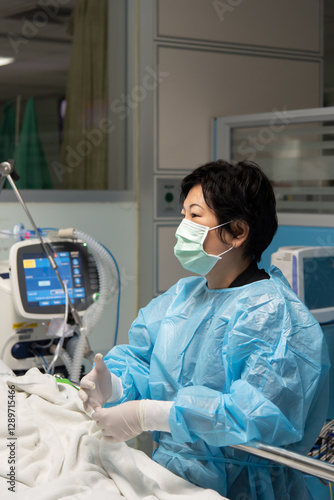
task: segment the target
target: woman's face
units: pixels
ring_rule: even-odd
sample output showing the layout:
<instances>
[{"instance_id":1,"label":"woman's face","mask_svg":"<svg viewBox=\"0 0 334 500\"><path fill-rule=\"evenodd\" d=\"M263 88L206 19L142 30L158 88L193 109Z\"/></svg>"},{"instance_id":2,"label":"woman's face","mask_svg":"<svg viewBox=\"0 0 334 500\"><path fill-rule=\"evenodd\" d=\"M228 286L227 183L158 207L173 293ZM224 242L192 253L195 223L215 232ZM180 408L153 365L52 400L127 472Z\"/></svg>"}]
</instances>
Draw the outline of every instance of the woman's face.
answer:
<instances>
[{"instance_id":1,"label":"woman's face","mask_svg":"<svg viewBox=\"0 0 334 500\"><path fill-rule=\"evenodd\" d=\"M181 212L185 219L190 220L194 222L211 228L216 227L219 223L213 210L205 202L201 185L195 185L189 192L184 202L183 208ZM203 245L204 250L209 254L218 255L232 246L228 243L232 236L225 230L224 239L226 238L226 245L221 239L219 235L218 229L209 231Z\"/></svg>"}]
</instances>

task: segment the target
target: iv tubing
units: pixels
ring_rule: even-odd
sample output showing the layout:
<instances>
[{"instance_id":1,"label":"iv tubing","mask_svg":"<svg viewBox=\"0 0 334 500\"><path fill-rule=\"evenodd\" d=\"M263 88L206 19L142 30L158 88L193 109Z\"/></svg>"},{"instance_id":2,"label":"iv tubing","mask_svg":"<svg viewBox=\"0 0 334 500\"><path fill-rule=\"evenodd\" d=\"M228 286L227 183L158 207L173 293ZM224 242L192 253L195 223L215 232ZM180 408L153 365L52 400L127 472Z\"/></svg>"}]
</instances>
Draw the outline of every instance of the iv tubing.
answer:
<instances>
[{"instance_id":1,"label":"iv tubing","mask_svg":"<svg viewBox=\"0 0 334 500\"><path fill-rule=\"evenodd\" d=\"M64 320L62 326L62 331L61 336L58 342L53 359L48 368L48 373L54 374L54 370L55 364L58 358L63 345L66 326L66 323L68 315L69 303L69 298L66 285L64 282L65 290L65 295L66 299L65 306L65 311Z\"/></svg>"}]
</instances>

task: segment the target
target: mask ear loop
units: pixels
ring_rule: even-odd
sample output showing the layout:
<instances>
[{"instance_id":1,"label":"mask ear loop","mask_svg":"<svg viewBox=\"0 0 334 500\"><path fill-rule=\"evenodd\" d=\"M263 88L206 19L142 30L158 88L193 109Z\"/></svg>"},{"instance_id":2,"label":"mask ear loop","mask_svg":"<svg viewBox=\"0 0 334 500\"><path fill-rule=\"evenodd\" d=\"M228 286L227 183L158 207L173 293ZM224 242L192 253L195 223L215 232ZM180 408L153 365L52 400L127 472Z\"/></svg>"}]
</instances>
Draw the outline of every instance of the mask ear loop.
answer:
<instances>
[{"instance_id":1,"label":"mask ear loop","mask_svg":"<svg viewBox=\"0 0 334 500\"><path fill-rule=\"evenodd\" d=\"M217 257L221 258L221 256L227 253L232 250L235 246L235 244L233 243L230 249L227 250L216 256ZM234 221L232 220L231 220L227 222L214 227L209 229L209 230L213 230L226 225Z\"/></svg>"},{"instance_id":2,"label":"mask ear loop","mask_svg":"<svg viewBox=\"0 0 334 500\"><path fill-rule=\"evenodd\" d=\"M234 243L230 248L218 255L216 256L220 258L221 258L221 256L229 252L233 249L234 249Z\"/></svg>"},{"instance_id":3,"label":"mask ear loop","mask_svg":"<svg viewBox=\"0 0 334 500\"><path fill-rule=\"evenodd\" d=\"M229 221L224 223L216 226L212 228L209 228L209 230L213 230L226 225L234 221L232 220Z\"/></svg>"}]
</instances>

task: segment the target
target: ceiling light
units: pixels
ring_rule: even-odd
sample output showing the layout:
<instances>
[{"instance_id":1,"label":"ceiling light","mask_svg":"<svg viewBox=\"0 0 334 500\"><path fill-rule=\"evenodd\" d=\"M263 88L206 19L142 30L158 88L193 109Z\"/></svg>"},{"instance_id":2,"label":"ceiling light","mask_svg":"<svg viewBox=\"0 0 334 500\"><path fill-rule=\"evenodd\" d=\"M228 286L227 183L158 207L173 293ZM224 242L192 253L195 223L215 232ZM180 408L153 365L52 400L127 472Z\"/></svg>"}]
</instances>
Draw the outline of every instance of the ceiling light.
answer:
<instances>
[{"instance_id":1,"label":"ceiling light","mask_svg":"<svg viewBox=\"0 0 334 500\"><path fill-rule=\"evenodd\" d=\"M14 62L15 60L15 58L11 57L0 57L0 66L2 66L10 64Z\"/></svg>"}]
</instances>

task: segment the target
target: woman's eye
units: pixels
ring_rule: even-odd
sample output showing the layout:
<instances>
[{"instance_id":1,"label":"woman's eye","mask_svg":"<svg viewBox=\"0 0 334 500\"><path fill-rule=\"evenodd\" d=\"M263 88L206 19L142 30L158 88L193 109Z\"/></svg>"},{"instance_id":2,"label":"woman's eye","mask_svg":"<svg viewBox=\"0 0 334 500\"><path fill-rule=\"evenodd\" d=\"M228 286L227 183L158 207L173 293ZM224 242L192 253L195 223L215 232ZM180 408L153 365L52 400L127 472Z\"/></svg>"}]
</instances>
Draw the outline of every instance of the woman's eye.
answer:
<instances>
[{"instance_id":1,"label":"woman's eye","mask_svg":"<svg viewBox=\"0 0 334 500\"><path fill-rule=\"evenodd\" d=\"M190 213L190 217L192 218L199 217L199 215L194 213ZM182 218L185 218L186 216L186 214L181 212L181 214L180 214Z\"/></svg>"}]
</instances>

